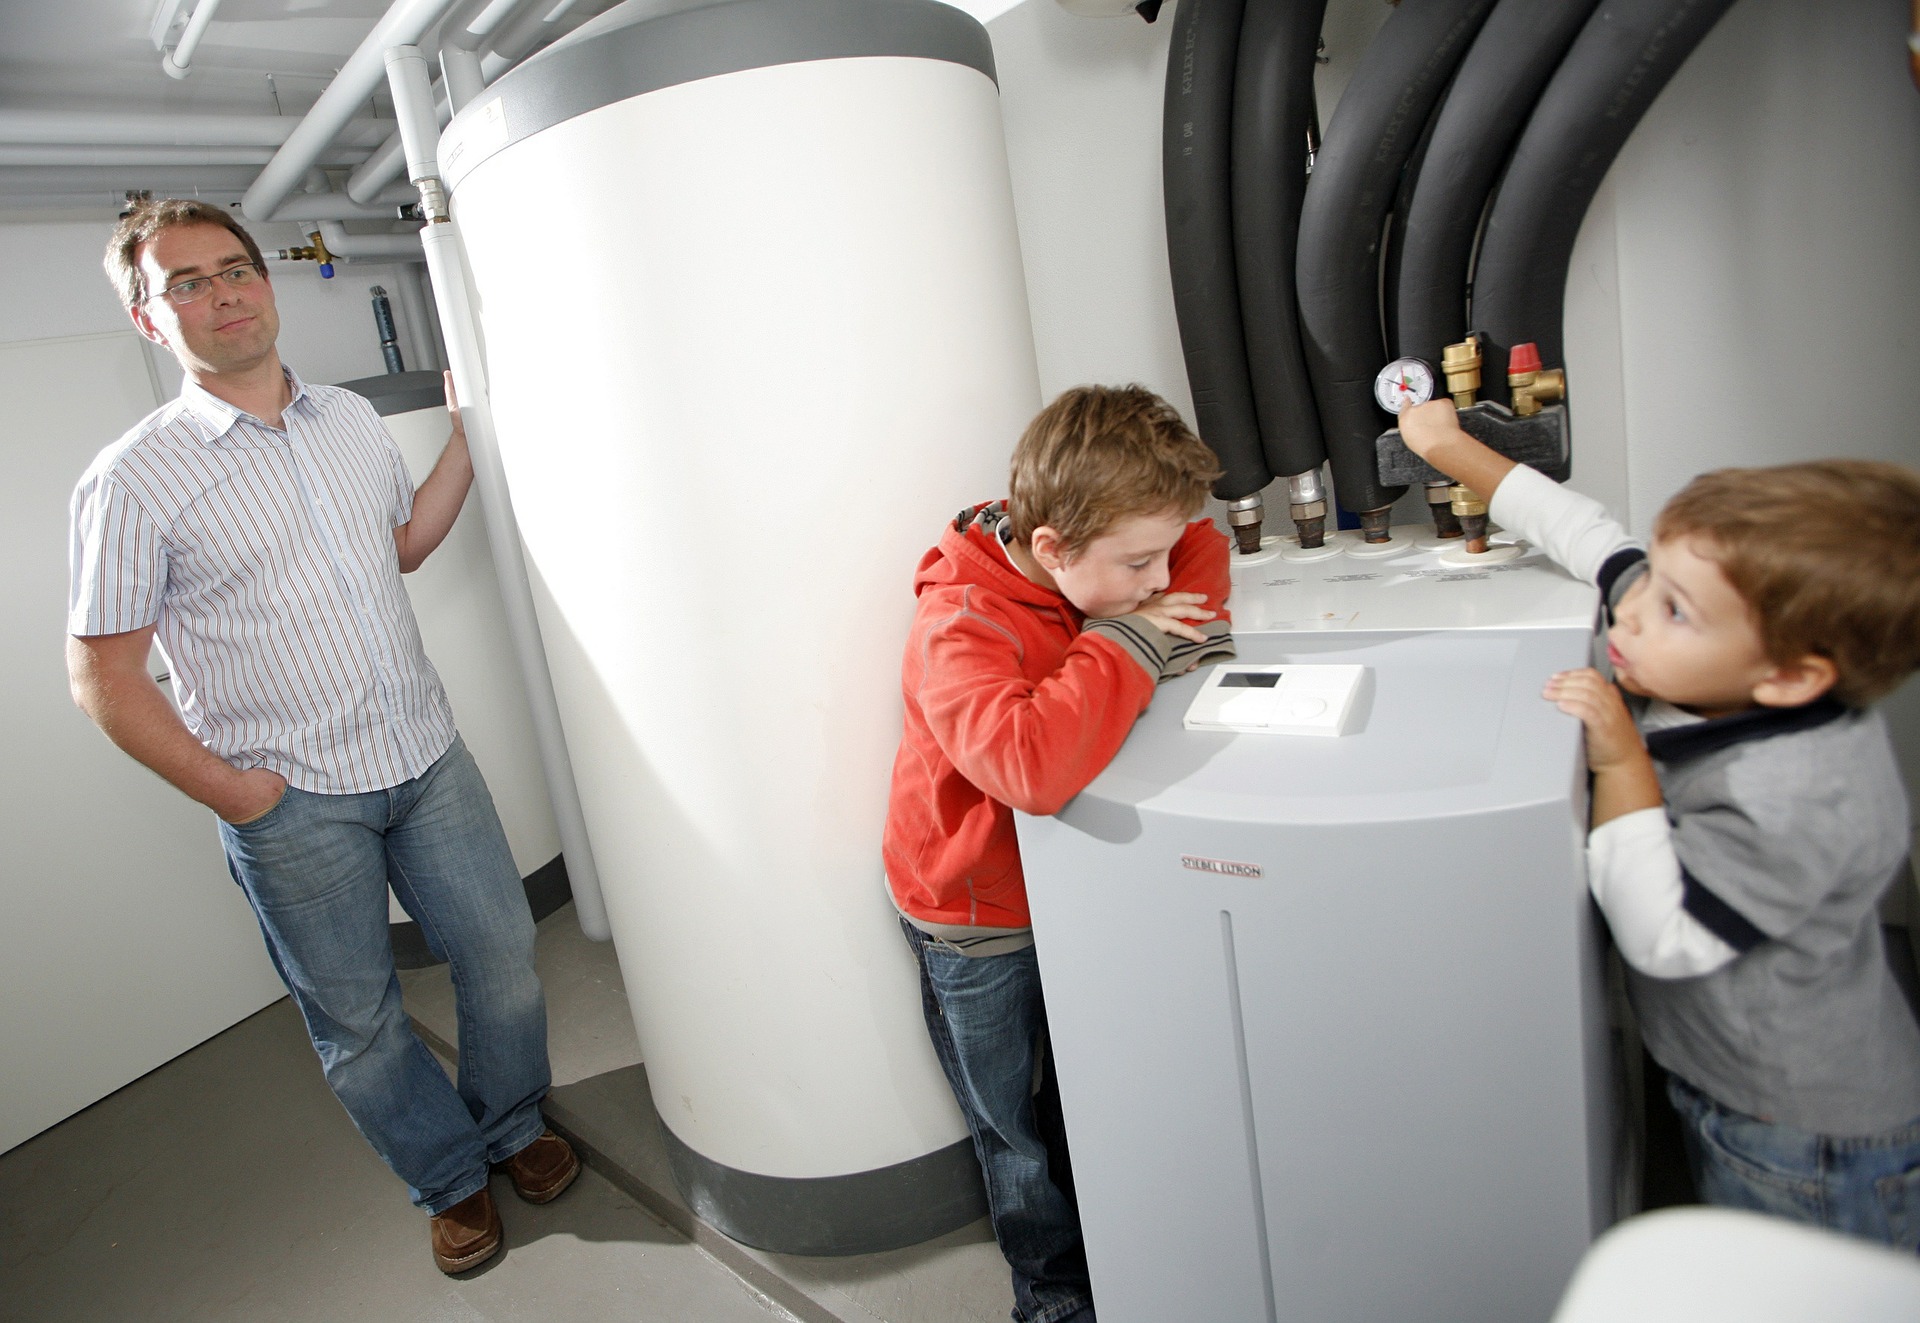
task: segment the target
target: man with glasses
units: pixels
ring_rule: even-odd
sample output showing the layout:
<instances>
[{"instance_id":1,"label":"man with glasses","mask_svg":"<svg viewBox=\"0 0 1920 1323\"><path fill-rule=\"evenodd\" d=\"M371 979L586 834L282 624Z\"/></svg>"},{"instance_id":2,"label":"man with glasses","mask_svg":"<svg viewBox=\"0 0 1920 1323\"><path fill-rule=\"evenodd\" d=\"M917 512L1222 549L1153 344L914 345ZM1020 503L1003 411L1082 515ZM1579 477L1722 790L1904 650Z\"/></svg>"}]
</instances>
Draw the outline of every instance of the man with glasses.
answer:
<instances>
[{"instance_id":1,"label":"man with glasses","mask_svg":"<svg viewBox=\"0 0 1920 1323\"><path fill-rule=\"evenodd\" d=\"M502 1229L487 1188L491 1164L504 1164L518 1193L536 1203L558 1196L579 1171L572 1149L545 1128L539 1105L550 1083L543 993L533 968L533 926L522 886L485 784L457 734L446 695L425 653L400 575L419 566L449 532L472 480L464 435L449 387L453 434L428 479L414 490L400 453L369 403L347 390L304 383L279 361L274 291L256 243L225 210L194 200L140 203L114 231L105 264L140 334L173 353L186 374L181 393L96 457L74 493L68 663L74 699L119 747L217 815L230 870L254 907L269 953L300 1009L331 1086L359 1129L429 1215L434 1262L449 1274L475 1267L498 1251ZM403 1007L387 931L388 884L450 966L460 1010L457 1088L414 1033ZM179 703L177 713L148 671L155 636L165 649Z\"/></svg>"}]
</instances>

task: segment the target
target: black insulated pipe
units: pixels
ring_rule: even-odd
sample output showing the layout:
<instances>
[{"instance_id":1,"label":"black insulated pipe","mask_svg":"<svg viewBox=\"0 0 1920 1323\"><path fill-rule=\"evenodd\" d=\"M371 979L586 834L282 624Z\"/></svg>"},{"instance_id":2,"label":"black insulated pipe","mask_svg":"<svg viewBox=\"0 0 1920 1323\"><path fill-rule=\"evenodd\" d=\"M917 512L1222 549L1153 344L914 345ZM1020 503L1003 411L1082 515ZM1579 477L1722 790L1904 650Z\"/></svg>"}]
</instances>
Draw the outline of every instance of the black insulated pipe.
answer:
<instances>
[{"instance_id":1,"label":"black insulated pipe","mask_svg":"<svg viewBox=\"0 0 1920 1323\"><path fill-rule=\"evenodd\" d=\"M1169 259L1176 313L1199 436L1214 452L1225 472L1213 490L1221 500L1236 501L1257 495L1273 478L1262 454L1249 377L1234 259L1230 170L1234 72L1243 7L1242 0L1182 0L1175 13L1165 92L1163 131L1163 177Z\"/></svg>"},{"instance_id":2,"label":"black insulated pipe","mask_svg":"<svg viewBox=\"0 0 1920 1323\"><path fill-rule=\"evenodd\" d=\"M1590 201L1630 133L1661 90L1731 4L1733 0L1604 0L1585 24L1539 100L1509 164L1488 218L1475 268L1471 320L1483 334L1485 396L1508 403L1507 368L1511 347L1532 340L1547 368L1564 365L1564 297L1573 246Z\"/></svg>"},{"instance_id":3,"label":"black insulated pipe","mask_svg":"<svg viewBox=\"0 0 1920 1323\"><path fill-rule=\"evenodd\" d=\"M1375 439L1390 424L1373 400L1373 378L1388 359L1380 313L1380 240L1405 167L1448 81L1493 4L1493 0L1420 0L1397 7L1368 46L1328 125L1304 199L1296 271L1304 348L1340 506L1355 512L1377 512L1389 507L1405 488L1381 486L1375 466Z\"/></svg>"},{"instance_id":4,"label":"black insulated pipe","mask_svg":"<svg viewBox=\"0 0 1920 1323\"><path fill-rule=\"evenodd\" d=\"M1595 7L1597 0L1499 0L1460 66L1438 114L1411 199L1403 215L1396 246L1398 279L1389 289L1396 306L1395 356L1416 357L1438 368L1444 346L1462 341L1468 331L1468 283L1475 238L1491 191L1544 88Z\"/></svg>"},{"instance_id":5,"label":"black insulated pipe","mask_svg":"<svg viewBox=\"0 0 1920 1323\"><path fill-rule=\"evenodd\" d=\"M1295 294L1295 253L1307 176L1308 140L1314 117L1314 69L1325 0L1299 0L1292 4L1256 3L1247 7L1241 26L1234 84L1231 157L1234 248L1247 359L1261 447L1267 469L1275 476L1290 476L1317 469L1326 458L1317 409L1303 356Z\"/></svg>"}]
</instances>

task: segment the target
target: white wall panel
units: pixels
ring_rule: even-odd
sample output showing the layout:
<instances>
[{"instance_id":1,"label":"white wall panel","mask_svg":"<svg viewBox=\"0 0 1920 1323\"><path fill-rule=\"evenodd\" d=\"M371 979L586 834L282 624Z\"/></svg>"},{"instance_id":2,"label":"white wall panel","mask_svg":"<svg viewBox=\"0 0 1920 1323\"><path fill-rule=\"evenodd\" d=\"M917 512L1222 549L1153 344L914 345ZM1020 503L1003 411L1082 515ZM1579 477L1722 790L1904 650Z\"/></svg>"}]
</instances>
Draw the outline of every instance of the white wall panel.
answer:
<instances>
[{"instance_id":1,"label":"white wall panel","mask_svg":"<svg viewBox=\"0 0 1920 1323\"><path fill-rule=\"evenodd\" d=\"M95 453L156 404L138 336L128 330L0 345L0 395L8 407L0 519L8 534L8 572L0 577L0 677L0 722L7 750L0 767L0 980L0 1150L10 1148L283 995L244 897L227 873L211 815L115 749L70 702L63 662L68 498L75 482Z\"/></svg>"}]
</instances>

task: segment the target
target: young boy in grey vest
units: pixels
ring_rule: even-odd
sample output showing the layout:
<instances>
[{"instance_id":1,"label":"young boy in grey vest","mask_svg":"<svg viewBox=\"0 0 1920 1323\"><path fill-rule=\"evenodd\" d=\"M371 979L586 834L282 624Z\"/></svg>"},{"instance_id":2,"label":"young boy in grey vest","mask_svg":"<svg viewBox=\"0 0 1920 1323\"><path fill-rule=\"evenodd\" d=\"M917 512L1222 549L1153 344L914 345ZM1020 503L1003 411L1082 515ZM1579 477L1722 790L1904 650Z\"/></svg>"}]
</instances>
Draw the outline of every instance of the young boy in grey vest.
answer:
<instances>
[{"instance_id":1,"label":"young boy in grey vest","mask_svg":"<svg viewBox=\"0 0 1920 1323\"><path fill-rule=\"evenodd\" d=\"M1588 880L1624 961L1647 1048L1668 1074L1696 1184L1706 1202L1769 1212L1914 1251L1920 1248L1920 1023L1892 977L1884 949L1877 902L1906 870L1910 828L1906 794L1876 702L1920 665L1920 475L1891 463L1832 461L1711 472L1693 480L1656 517L1652 547L1643 551L1597 504L1497 455L1461 431L1450 402L1435 401L1401 416L1406 444L1443 472L1488 497L1491 517L1601 589L1612 623L1606 639L1612 681L1589 668L1553 676L1544 696L1584 723L1593 786Z\"/></svg>"}]
</instances>

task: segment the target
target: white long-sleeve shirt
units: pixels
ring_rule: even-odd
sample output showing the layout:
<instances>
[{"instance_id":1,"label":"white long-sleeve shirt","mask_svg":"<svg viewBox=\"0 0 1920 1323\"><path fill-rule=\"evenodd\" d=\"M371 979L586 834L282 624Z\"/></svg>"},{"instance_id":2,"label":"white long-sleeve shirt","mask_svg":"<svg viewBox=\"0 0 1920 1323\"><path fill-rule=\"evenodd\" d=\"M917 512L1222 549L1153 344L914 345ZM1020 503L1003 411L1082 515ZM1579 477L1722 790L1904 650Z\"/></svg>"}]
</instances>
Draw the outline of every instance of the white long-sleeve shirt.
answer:
<instances>
[{"instance_id":1,"label":"white long-sleeve shirt","mask_svg":"<svg viewBox=\"0 0 1920 1323\"><path fill-rule=\"evenodd\" d=\"M1686 910L1684 881L1665 808L1650 808L1620 816L1593 829L1588 838L1588 886L1606 918L1623 959L1636 970L1653 977L1673 979L1703 976L1728 964L1740 953ZM1535 470L1520 465L1502 481L1489 504L1489 513L1498 523L1527 539L1576 577L1603 584L1603 572L1626 554L1645 553L1598 502L1565 488ZM1700 718L1655 699L1637 716L1642 732L1697 722Z\"/></svg>"}]
</instances>

